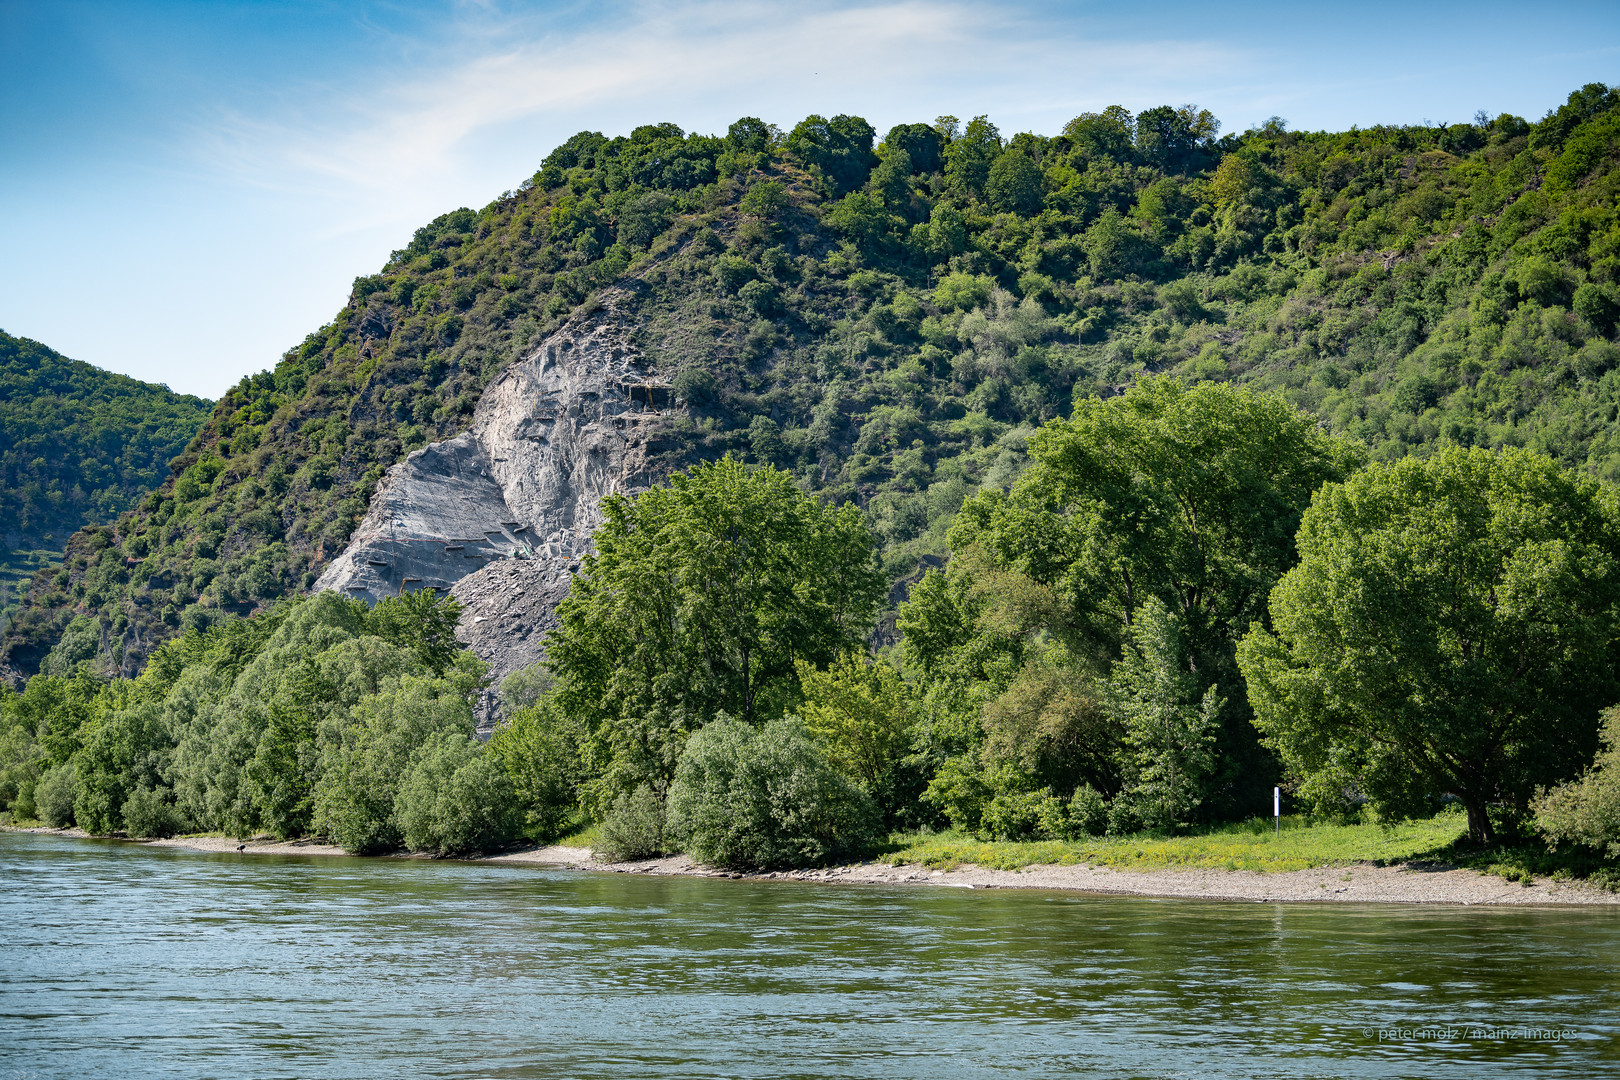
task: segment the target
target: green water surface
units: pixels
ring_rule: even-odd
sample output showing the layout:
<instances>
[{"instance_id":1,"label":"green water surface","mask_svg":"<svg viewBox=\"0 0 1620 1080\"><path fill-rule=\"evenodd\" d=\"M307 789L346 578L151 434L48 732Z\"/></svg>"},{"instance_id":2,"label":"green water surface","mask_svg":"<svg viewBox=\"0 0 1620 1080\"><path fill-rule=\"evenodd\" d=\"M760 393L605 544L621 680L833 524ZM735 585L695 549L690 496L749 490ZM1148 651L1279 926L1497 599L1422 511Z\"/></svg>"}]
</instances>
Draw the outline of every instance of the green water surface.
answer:
<instances>
[{"instance_id":1,"label":"green water surface","mask_svg":"<svg viewBox=\"0 0 1620 1080\"><path fill-rule=\"evenodd\" d=\"M283 1077L1191 1077L1620 1077L1620 909L1246 904L1091 897L1049 892L853 886L614 875L483 864L390 859L241 857L24 834L0 834L0 1080L64 1076Z\"/></svg>"}]
</instances>

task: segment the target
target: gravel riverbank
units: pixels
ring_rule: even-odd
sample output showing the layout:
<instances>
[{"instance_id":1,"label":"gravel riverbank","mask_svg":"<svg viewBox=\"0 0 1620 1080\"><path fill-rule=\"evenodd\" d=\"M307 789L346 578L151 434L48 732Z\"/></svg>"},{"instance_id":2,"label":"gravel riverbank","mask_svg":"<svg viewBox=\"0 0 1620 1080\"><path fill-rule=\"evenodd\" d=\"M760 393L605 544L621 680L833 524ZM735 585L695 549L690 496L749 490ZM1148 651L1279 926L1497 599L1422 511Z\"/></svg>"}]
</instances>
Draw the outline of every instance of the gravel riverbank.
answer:
<instances>
[{"instance_id":1,"label":"gravel riverbank","mask_svg":"<svg viewBox=\"0 0 1620 1080\"><path fill-rule=\"evenodd\" d=\"M1540 879L1528 886L1468 869L1412 865L1380 866L1362 864L1273 873L1188 868L1126 871L1090 866L1033 866L1012 872L966 865L950 870L931 870L922 866L863 863L825 869L742 875L701 866L682 856L628 863L598 862L586 848L553 846L491 857L488 861L548 865L620 873L715 876L761 880L797 880L844 884L918 885L979 889L1003 888L1042 889L1149 897L1266 902L1354 902L1483 905L1563 904L1620 905L1620 895L1575 883Z\"/></svg>"},{"instance_id":2,"label":"gravel riverbank","mask_svg":"<svg viewBox=\"0 0 1620 1080\"><path fill-rule=\"evenodd\" d=\"M1367 863L1287 872L1197 869L1120 870L1085 865L1028 867L1012 872L965 865L949 870L871 862L822 869L745 875L702 866L683 855L629 863L598 862L587 848L553 845L485 857L481 862L545 866L601 872L717 877L844 884L909 885L979 889L1046 889L1110 895L1260 902L1331 902L1484 905L1620 905L1620 895L1574 882L1556 882L1540 877L1530 886L1473 870L1431 865L1375 866ZM278 842L267 839L242 841L219 837L184 837L172 839L128 842L215 853L253 855L345 855L339 846L308 840ZM38 828L19 831L85 838L83 831Z\"/></svg>"}]
</instances>

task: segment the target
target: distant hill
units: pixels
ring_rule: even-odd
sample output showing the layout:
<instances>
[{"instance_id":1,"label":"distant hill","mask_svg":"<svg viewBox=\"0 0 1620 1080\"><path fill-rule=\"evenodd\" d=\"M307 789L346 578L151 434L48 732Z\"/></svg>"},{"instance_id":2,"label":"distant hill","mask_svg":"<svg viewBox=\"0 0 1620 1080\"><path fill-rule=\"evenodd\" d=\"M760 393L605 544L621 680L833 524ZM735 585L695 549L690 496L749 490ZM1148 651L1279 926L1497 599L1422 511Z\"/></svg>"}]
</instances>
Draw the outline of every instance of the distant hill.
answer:
<instances>
[{"instance_id":1,"label":"distant hill","mask_svg":"<svg viewBox=\"0 0 1620 1080\"><path fill-rule=\"evenodd\" d=\"M86 525L113 522L169 477L167 465L198 432L213 403L72 360L39 343L0 332L0 583L0 613L14 607L16 582L54 564L70 536Z\"/></svg>"},{"instance_id":2,"label":"distant hill","mask_svg":"<svg viewBox=\"0 0 1620 1080\"><path fill-rule=\"evenodd\" d=\"M1592 83L1535 123L1509 114L1446 126L1367 126L1343 132L1293 132L1280 122L1220 137L1216 118L1192 106L1082 114L1054 135L1003 135L986 117L898 125L881 138L858 116L809 117L787 132L747 117L718 137L652 124L615 138L583 131L555 150L531 179L480 210L460 209L429 222L374 275L362 277L332 322L227 394L160 490L113 525L75 534L62 573L35 577L25 612L0 643L0 658L31 671L74 623L73 643L132 673L162 638L309 589L356 529L383 474L410 451L465 430L489 381L573 316L608 296L647 365L676 403L654 445L662 467L731 452L793 470L806 489L865 508L895 580L945 551L945 531L967 493L1010 483L1023 466L1027 434L1086 395L1110 395L1145 371L1273 388L1384 459L1431 452L1443 443L1534 446L1603 477L1620 478L1620 168L1620 93Z\"/></svg>"}]
</instances>

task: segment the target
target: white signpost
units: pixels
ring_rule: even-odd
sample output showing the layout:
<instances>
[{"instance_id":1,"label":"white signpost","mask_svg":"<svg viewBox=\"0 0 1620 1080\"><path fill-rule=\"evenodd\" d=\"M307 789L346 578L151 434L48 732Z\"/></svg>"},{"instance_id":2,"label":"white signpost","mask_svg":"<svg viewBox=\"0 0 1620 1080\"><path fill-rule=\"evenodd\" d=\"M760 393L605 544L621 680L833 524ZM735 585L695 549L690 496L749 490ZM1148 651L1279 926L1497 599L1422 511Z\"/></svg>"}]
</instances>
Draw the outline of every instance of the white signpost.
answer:
<instances>
[{"instance_id":1,"label":"white signpost","mask_svg":"<svg viewBox=\"0 0 1620 1080\"><path fill-rule=\"evenodd\" d=\"M1280 787L1274 787L1274 806L1275 834L1280 840Z\"/></svg>"}]
</instances>

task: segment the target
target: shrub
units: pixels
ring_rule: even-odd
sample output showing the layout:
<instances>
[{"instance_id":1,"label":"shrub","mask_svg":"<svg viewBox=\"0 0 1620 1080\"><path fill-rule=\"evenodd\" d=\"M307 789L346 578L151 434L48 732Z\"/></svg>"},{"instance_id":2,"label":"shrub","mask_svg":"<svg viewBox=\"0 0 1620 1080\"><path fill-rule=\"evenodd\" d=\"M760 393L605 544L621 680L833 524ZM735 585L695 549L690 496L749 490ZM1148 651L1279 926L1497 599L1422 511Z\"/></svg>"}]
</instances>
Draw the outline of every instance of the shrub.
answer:
<instances>
[{"instance_id":1,"label":"shrub","mask_svg":"<svg viewBox=\"0 0 1620 1080\"><path fill-rule=\"evenodd\" d=\"M1106 834L1116 836L1134 833L1143 829L1143 820L1137 802L1128 796L1122 795L1112 800L1108 805Z\"/></svg>"},{"instance_id":2,"label":"shrub","mask_svg":"<svg viewBox=\"0 0 1620 1080\"><path fill-rule=\"evenodd\" d=\"M475 740L460 732L440 731L415 754L399 788L395 811L407 849L444 855L496 849L508 843L517 834L518 812L510 781L495 760L483 753Z\"/></svg>"},{"instance_id":3,"label":"shrub","mask_svg":"<svg viewBox=\"0 0 1620 1080\"><path fill-rule=\"evenodd\" d=\"M521 710L496 730L489 744L489 753L502 765L513 787L515 797L526 817L526 833L537 841L550 842L557 837L576 804L581 773L578 745L585 735L576 719L566 716L550 698L544 698ZM503 683L503 694L510 683L521 671Z\"/></svg>"},{"instance_id":4,"label":"shrub","mask_svg":"<svg viewBox=\"0 0 1620 1080\"><path fill-rule=\"evenodd\" d=\"M668 801L668 831L695 860L712 865L747 870L814 865L865 850L876 838L876 811L869 798L830 764L796 719L776 720L758 730L724 715L693 734L678 765Z\"/></svg>"},{"instance_id":5,"label":"shrub","mask_svg":"<svg viewBox=\"0 0 1620 1080\"><path fill-rule=\"evenodd\" d=\"M130 836L145 838L162 838L172 836L184 829L184 821L178 809L166 798L165 793L146 786L140 786L133 790L122 805L122 815L126 830Z\"/></svg>"},{"instance_id":6,"label":"shrub","mask_svg":"<svg viewBox=\"0 0 1620 1080\"><path fill-rule=\"evenodd\" d=\"M1062 831L1062 805L1046 788L1037 791L1016 793L1006 792L996 794L985 807L981 821L980 831L989 839L1013 841L1050 838Z\"/></svg>"},{"instance_id":7,"label":"shrub","mask_svg":"<svg viewBox=\"0 0 1620 1080\"><path fill-rule=\"evenodd\" d=\"M648 785L643 784L632 793L618 795L600 826L598 842L593 851L594 858L610 861L631 861L656 857L668 853L669 849L666 839L667 812L664 804Z\"/></svg>"},{"instance_id":8,"label":"shrub","mask_svg":"<svg viewBox=\"0 0 1620 1080\"><path fill-rule=\"evenodd\" d=\"M73 764L69 763L48 770L42 774L34 792L34 799L39 819L49 826L57 828L65 828L74 824L74 802L77 792L77 772Z\"/></svg>"},{"instance_id":9,"label":"shrub","mask_svg":"<svg viewBox=\"0 0 1620 1080\"><path fill-rule=\"evenodd\" d=\"M1605 711L1603 715L1603 750L1597 755L1593 767L1577 780L1561 785L1541 795L1533 804L1537 825L1554 845L1562 841L1579 843L1604 852L1610 858L1620 856L1620 705Z\"/></svg>"},{"instance_id":10,"label":"shrub","mask_svg":"<svg viewBox=\"0 0 1620 1080\"><path fill-rule=\"evenodd\" d=\"M1071 838L1100 835L1108 831L1109 805L1101 794L1087 783L1075 791L1068 806L1068 823Z\"/></svg>"}]
</instances>

